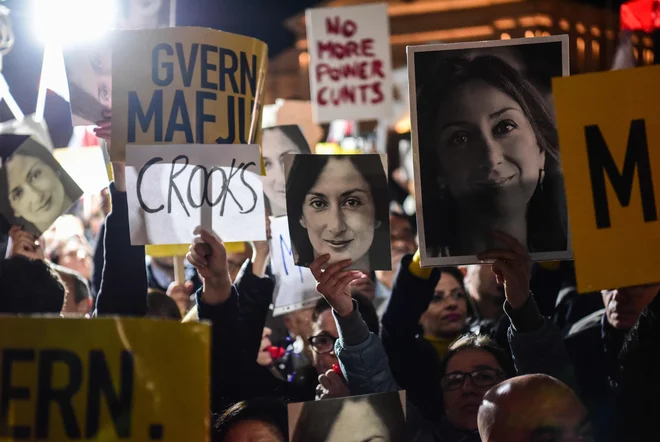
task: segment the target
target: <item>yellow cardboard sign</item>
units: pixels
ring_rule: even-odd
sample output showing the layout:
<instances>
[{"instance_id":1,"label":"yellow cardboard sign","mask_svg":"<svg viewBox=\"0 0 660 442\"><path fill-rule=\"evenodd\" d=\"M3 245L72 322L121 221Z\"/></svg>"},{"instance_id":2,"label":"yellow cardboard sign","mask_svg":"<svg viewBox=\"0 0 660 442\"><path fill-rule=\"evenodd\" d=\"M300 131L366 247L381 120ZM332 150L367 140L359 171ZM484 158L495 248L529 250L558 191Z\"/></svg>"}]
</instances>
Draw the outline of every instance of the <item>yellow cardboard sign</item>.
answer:
<instances>
[{"instance_id":1,"label":"yellow cardboard sign","mask_svg":"<svg viewBox=\"0 0 660 442\"><path fill-rule=\"evenodd\" d=\"M578 286L581 292L643 284L660 281L660 222L657 217L660 199L660 66L641 68L553 79L553 94L555 102Z\"/></svg>"},{"instance_id":2,"label":"yellow cardboard sign","mask_svg":"<svg viewBox=\"0 0 660 442\"><path fill-rule=\"evenodd\" d=\"M125 318L72 319L0 317L0 442L27 440L47 440L53 442L80 440L148 442L157 440L169 442L192 441L208 441L210 429L209 422L210 326L198 323L184 324L173 321Z\"/></svg>"},{"instance_id":3,"label":"yellow cardboard sign","mask_svg":"<svg viewBox=\"0 0 660 442\"><path fill-rule=\"evenodd\" d=\"M184 256L188 253L190 245L185 244L181 245L145 245L145 253L154 258L159 258L177 256ZM246 251L245 242L227 242L229 243L224 243L227 253L242 253Z\"/></svg>"},{"instance_id":4,"label":"yellow cardboard sign","mask_svg":"<svg viewBox=\"0 0 660 442\"><path fill-rule=\"evenodd\" d=\"M157 144L248 144L252 130L254 143L260 143L262 101L267 67L267 46L257 39L205 28L177 27L152 30L137 30L115 31L112 36L112 65L113 79L112 102L112 142L111 157L113 161L124 161L126 144L152 145Z\"/></svg>"}]
</instances>

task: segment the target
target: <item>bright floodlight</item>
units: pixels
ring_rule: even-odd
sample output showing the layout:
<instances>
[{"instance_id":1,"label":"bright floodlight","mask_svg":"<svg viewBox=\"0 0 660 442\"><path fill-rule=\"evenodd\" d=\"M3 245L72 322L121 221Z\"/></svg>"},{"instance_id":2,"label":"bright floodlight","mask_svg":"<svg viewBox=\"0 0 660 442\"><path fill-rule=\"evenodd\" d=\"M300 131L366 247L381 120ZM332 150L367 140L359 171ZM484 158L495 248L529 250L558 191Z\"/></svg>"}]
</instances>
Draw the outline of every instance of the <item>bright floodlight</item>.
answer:
<instances>
[{"instance_id":1,"label":"bright floodlight","mask_svg":"<svg viewBox=\"0 0 660 442\"><path fill-rule=\"evenodd\" d=\"M113 27L115 21L117 9L117 0L33 0L32 14L35 34L39 40L45 43L56 43L64 45L96 39Z\"/></svg>"}]
</instances>

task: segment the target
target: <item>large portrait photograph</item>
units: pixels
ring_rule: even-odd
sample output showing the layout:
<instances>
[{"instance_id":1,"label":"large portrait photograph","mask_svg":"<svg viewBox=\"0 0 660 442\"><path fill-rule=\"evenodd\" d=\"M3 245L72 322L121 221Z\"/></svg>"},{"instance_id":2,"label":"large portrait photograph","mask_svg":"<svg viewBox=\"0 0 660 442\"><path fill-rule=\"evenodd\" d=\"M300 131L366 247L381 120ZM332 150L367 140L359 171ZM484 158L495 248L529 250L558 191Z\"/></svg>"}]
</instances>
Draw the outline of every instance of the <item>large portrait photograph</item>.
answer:
<instances>
[{"instance_id":1,"label":"large portrait photograph","mask_svg":"<svg viewBox=\"0 0 660 442\"><path fill-rule=\"evenodd\" d=\"M351 270L391 270L389 222L389 203L386 156L377 154L335 155L309 155L300 154L285 156L286 184L286 200L289 228L295 265L308 268L315 258L327 254L331 256L328 265L347 259L352 259Z\"/></svg>"},{"instance_id":2,"label":"large portrait photograph","mask_svg":"<svg viewBox=\"0 0 660 442\"><path fill-rule=\"evenodd\" d=\"M416 196L422 265L427 267L479 263L476 255L492 249L507 248L492 232L499 231L511 235L525 247L534 261L572 259L564 187L551 87L551 78L569 75L568 36L554 36L473 43L442 44L408 47L408 62Z\"/></svg>"}]
</instances>

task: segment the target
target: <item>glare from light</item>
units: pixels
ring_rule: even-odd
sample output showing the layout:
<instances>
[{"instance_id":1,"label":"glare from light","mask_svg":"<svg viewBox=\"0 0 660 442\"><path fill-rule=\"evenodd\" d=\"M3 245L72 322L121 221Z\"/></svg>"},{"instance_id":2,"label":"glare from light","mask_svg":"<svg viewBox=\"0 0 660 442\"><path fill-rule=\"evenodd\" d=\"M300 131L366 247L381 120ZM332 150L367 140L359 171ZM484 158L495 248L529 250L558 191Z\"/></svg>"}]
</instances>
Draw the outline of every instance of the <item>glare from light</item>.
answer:
<instances>
[{"instance_id":1,"label":"glare from light","mask_svg":"<svg viewBox=\"0 0 660 442\"><path fill-rule=\"evenodd\" d=\"M78 42L85 42L98 39L113 27L117 13L117 0L33 0L32 16L34 33L39 40L44 43L54 43L65 46Z\"/></svg>"}]
</instances>

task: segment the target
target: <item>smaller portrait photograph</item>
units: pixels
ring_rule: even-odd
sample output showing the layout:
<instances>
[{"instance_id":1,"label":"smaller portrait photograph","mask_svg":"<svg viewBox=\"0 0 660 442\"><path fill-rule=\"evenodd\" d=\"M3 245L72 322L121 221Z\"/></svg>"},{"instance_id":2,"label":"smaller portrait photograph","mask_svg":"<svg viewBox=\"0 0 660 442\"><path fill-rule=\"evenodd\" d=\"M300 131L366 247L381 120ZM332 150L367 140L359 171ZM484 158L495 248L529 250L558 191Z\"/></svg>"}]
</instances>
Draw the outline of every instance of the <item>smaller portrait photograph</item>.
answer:
<instances>
[{"instance_id":1,"label":"smaller portrait photograph","mask_svg":"<svg viewBox=\"0 0 660 442\"><path fill-rule=\"evenodd\" d=\"M310 154L311 151L299 126L295 125L283 125L263 129L262 138L262 152L266 174L262 179L266 201L266 206L269 214L274 217L286 216L286 184L284 166L284 159L287 154Z\"/></svg>"},{"instance_id":2,"label":"smaller portrait photograph","mask_svg":"<svg viewBox=\"0 0 660 442\"><path fill-rule=\"evenodd\" d=\"M408 60L414 169L421 263L425 267L481 263L476 256L490 250L509 248L494 232L504 232L519 242L535 261L572 259L564 185L552 94L552 78L569 75L568 35L470 43L441 44L408 47Z\"/></svg>"},{"instance_id":3,"label":"smaller portrait photograph","mask_svg":"<svg viewBox=\"0 0 660 442\"><path fill-rule=\"evenodd\" d=\"M82 190L64 170L48 150L31 138L27 138L16 150L3 157L0 169L0 213L6 220L6 225L21 226L26 231L39 236L45 231L82 196Z\"/></svg>"},{"instance_id":4,"label":"smaller portrait photograph","mask_svg":"<svg viewBox=\"0 0 660 442\"><path fill-rule=\"evenodd\" d=\"M389 222L389 203L386 156L375 154L337 155L311 155L300 154L285 156L286 185L286 203L290 235L296 266L307 267L319 256L329 254L330 259L327 265L347 259L352 259L351 270L391 270Z\"/></svg>"},{"instance_id":5,"label":"smaller portrait photograph","mask_svg":"<svg viewBox=\"0 0 660 442\"><path fill-rule=\"evenodd\" d=\"M289 442L362 442L366 441L391 442L406 442L406 426L405 391L334 399L329 399L311 402L288 404Z\"/></svg>"},{"instance_id":6,"label":"smaller portrait photograph","mask_svg":"<svg viewBox=\"0 0 660 442\"><path fill-rule=\"evenodd\" d=\"M159 28L176 26L176 0L120 0L118 7L117 29L126 30L155 29Z\"/></svg>"}]
</instances>

